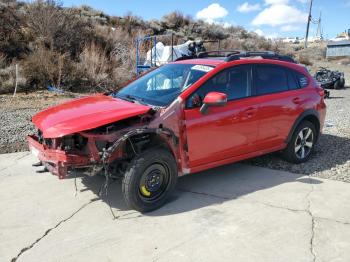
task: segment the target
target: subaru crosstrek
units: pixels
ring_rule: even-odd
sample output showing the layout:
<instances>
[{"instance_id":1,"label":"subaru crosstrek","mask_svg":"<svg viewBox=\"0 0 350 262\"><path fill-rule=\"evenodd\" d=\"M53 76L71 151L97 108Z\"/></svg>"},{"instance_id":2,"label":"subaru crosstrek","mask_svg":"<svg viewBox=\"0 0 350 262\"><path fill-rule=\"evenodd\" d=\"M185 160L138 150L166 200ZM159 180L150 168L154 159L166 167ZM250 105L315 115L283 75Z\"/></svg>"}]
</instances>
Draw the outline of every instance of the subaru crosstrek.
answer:
<instances>
[{"instance_id":1,"label":"subaru crosstrek","mask_svg":"<svg viewBox=\"0 0 350 262\"><path fill-rule=\"evenodd\" d=\"M148 72L118 91L106 94L99 94L74 100L45 110L35 115L32 120L38 130L37 134L28 137L30 150L40 159L40 163L48 170L62 179L72 172L80 171L93 175L103 173L110 177L123 177L122 190L127 206L142 212L154 210L163 205L170 193L174 190L178 176L189 174L277 151L281 151L286 160L295 163L302 163L309 159L322 130L326 112L323 90L312 77L304 66L296 64L291 58L270 52L232 52L222 57L211 53L202 53L194 58L186 58L170 63Z\"/></svg>"}]
</instances>

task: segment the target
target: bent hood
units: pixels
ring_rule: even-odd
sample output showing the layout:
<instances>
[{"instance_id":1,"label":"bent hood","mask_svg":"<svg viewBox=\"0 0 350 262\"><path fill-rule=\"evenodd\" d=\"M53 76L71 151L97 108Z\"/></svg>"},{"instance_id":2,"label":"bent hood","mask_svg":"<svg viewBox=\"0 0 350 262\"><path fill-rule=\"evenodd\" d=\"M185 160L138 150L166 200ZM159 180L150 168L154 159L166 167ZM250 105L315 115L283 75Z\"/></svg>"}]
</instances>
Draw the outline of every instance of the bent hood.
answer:
<instances>
[{"instance_id":1,"label":"bent hood","mask_svg":"<svg viewBox=\"0 0 350 262\"><path fill-rule=\"evenodd\" d=\"M91 129L131 117L147 113L152 108L146 106L130 102L104 95L95 95L74 100L52 107L40 112L33 117L32 120L36 127L42 131L45 138L56 138L82 131Z\"/></svg>"}]
</instances>

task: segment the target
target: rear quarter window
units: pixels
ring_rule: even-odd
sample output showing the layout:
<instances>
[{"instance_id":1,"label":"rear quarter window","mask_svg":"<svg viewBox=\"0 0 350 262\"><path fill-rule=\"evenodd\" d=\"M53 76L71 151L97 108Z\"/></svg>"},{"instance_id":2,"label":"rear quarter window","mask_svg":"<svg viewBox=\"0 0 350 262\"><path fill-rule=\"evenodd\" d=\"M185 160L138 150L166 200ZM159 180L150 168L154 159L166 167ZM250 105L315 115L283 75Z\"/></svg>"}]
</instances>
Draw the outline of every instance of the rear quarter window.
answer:
<instances>
[{"instance_id":1,"label":"rear quarter window","mask_svg":"<svg viewBox=\"0 0 350 262\"><path fill-rule=\"evenodd\" d=\"M308 86L309 85L309 81L308 77L303 74L302 74L298 72L296 72L296 74L297 80L300 86L300 88L303 88Z\"/></svg>"},{"instance_id":2,"label":"rear quarter window","mask_svg":"<svg viewBox=\"0 0 350 262\"><path fill-rule=\"evenodd\" d=\"M256 65L254 77L254 81L257 95L260 95L276 93L286 91L289 89L288 79L287 72L284 67L273 65Z\"/></svg>"}]
</instances>

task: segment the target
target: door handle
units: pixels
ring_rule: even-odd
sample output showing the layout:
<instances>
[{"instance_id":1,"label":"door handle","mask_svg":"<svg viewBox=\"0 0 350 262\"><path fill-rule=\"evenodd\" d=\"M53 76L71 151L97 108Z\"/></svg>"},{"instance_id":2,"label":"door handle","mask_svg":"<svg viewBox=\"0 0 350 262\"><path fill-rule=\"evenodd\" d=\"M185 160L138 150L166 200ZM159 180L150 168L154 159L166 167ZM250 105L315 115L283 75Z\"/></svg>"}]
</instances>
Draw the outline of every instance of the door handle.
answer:
<instances>
[{"instance_id":1,"label":"door handle","mask_svg":"<svg viewBox=\"0 0 350 262\"><path fill-rule=\"evenodd\" d=\"M292 100L294 104L300 104L301 102L300 98L298 97L297 97Z\"/></svg>"}]
</instances>

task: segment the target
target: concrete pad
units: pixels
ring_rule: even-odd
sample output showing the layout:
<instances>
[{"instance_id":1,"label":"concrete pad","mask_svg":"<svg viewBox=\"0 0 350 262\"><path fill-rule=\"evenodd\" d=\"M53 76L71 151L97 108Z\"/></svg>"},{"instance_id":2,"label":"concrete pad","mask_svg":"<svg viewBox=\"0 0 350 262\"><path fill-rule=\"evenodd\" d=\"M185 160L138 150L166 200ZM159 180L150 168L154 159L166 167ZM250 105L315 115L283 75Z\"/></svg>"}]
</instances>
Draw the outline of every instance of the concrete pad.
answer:
<instances>
[{"instance_id":1,"label":"concrete pad","mask_svg":"<svg viewBox=\"0 0 350 262\"><path fill-rule=\"evenodd\" d=\"M62 180L47 173L37 175L31 165L36 159L27 153L0 155L0 261L10 261L14 258L20 261L276 261L350 261L350 210L348 201L350 194L350 184L306 177L294 174L238 164L226 166L181 178L173 198L162 208L152 213L142 214L135 211L126 209L122 197L120 181L113 183L109 189L108 199L118 219L113 219L106 196L103 200L96 198L101 184L105 181L103 177L77 177L78 193L75 197L74 177Z\"/></svg>"},{"instance_id":2,"label":"concrete pad","mask_svg":"<svg viewBox=\"0 0 350 262\"><path fill-rule=\"evenodd\" d=\"M328 261L337 262L350 261L350 223L346 224L323 219L317 219L315 225L315 239L314 243L316 256L318 262L330 262Z\"/></svg>"}]
</instances>

